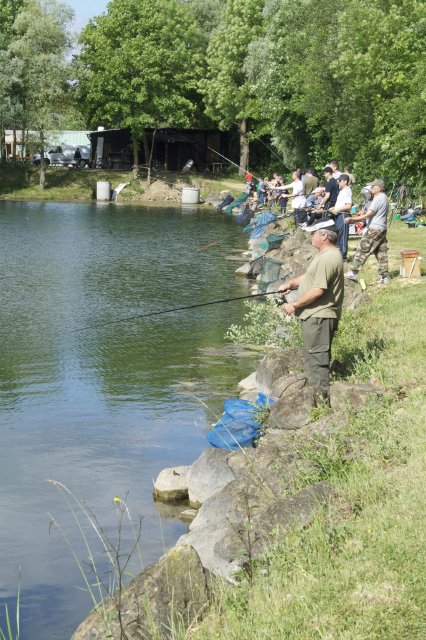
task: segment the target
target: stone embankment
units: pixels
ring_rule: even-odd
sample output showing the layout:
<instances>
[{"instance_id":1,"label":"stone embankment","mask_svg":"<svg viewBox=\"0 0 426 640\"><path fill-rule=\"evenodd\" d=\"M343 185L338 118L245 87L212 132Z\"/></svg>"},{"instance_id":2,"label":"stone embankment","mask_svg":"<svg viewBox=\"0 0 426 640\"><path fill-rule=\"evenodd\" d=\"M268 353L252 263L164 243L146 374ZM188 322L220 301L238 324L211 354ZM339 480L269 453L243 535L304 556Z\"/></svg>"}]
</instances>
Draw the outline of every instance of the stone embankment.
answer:
<instances>
[{"instance_id":1,"label":"stone embankment","mask_svg":"<svg viewBox=\"0 0 426 640\"><path fill-rule=\"evenodd\" d=\"M155 482L154 498L161 501L182 502L182 519L191 520L189 531L178 540L177 544L156 563L132 581L117 598L110 599L83 622L73 636L73 640L93 640L107 637L120 639L124 628L127 638L169 638L179 625L188 626L204 615L208 608L213 580L237 581L239 572L250 567L274 544L283 540L290 527L307 527L321 508L334 498L334 489L326 482L318 480L315 458L306 453L322 439L338 434L346 425L349 406L354 414L369 400L382 394L381 389L373 384L361 385L336 382L331 387L331 412L315 420L312 411L311 392L303 373L301 349L274 349L266 353L255 372L239 383L242 398L253 400L261 390L275 400L269 415L266 432L256 448L231 451L207 448L191 466L163 470ZM282 280L305 269L314 253L303 232L297 231L284 240L280 248L268 252L268 256L282 262ZM349 286L346 298L346 306L354 306L360 301L355 287ZM248 273L252 272L254 246L250 251ZM305 478L316 478L311 485ZM275 223L269 231L277 232Z\"/></svg>"}]
</instances>

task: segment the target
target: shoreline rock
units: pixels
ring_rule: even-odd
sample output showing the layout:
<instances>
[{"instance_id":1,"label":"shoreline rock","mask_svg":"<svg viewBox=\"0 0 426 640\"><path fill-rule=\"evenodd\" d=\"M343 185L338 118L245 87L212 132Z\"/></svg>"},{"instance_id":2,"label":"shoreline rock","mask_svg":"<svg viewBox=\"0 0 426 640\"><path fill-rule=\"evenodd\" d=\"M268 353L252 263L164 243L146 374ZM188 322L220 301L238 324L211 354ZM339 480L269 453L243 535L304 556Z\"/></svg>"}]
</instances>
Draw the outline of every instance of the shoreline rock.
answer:
<instances>
[{"instance_id":1,"label":"shoreline rock","mask_svg":"<svg viewBox=\"0 0 426 640\"><path fill-rule=\"evenodd\" d=\"M156 632L169 639L168 628L178 620L187 627L207 611L209 604L211 579L224 579L235 584L238 572L248 567L275 543L283 540L290 527L307 528L316 515L333 497L333 488L326 482L315 482L300 489L299 476L315 478L316 464L305 454L316 438L328 438L346 426L346 416L340 409L349 407L355 412L370 399L384 394L380 388L372 384L365 385L336 382L331 386L332 413L314 422L312 416L312 394L303 371L302 349L271 349L262 358L255 371L238 384L242 396L255 400L258 392L266 393L276 400L270 410L267 432L256 447L232 452L208 447L191 466L164 469L154 483L154 498L176 506L176 500L189 501L190 509L183 505L178 517L190 523L188 532L180 537L175 547L127 585L120 595L124 621L129 622L128 638L153 638ZM281 249L274 251L274 257L285 263L284 278L302 269L313 254L302 231L298 230L282 242ZM111 615L110 637L119 639L120 628L114 616L115 599L111 598L96 612L90 614L73 635L72 640L94 640L103 637L99 621ZM356 306L364 297L354 296L348 303ZM247 263L242 272L249 276L251 263Z\"/></svg>"}]
</instances>

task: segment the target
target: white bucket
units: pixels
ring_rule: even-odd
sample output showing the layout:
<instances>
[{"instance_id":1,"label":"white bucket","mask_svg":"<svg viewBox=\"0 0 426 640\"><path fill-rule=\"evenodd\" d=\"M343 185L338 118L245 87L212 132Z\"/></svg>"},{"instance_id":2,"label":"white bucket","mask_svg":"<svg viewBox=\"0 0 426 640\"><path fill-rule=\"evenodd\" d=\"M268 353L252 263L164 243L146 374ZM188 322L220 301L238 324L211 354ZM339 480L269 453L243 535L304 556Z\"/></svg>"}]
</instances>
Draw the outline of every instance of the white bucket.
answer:
<instances>
[{"instance_id":1,"label":"white bucket","mask_svg":"<svg viewBox=\"0 0 426 640\"><path fill-rule=\"evenodd\" d=\"M111 183L108 181L98 181L96 187L96 198L97 200L108 201L111 199Z\"/></svg>"},{"instance_id":2,"label":"white bucket","mask_svg":"<svg viewBox=\"0 0 426 640\"><path fill-rule=\"evenodd\" d=\"M182 191L182 204L197 204L199 203L200 195L200 189L192 188L183 188Z\"/></svg>"}]
</instances>

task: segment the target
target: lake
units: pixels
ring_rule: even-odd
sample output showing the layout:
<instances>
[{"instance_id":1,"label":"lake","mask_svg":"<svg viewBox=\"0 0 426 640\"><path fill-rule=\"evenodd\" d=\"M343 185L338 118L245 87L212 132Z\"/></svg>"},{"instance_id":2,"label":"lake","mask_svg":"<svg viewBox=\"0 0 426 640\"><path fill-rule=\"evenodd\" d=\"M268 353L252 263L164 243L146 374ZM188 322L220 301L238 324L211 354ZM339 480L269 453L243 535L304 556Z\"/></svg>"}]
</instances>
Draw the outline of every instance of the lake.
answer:
<instances>
[{"instance_id":1,"label":"lake","mask_svg":"<svg viewBox=\"0 0 426 640\"><path fill-rule=\"evenodd\" d=\"M113 544L118 544L118 497L125 501L134 524L142 518L140 550L129 566L133 574L154 561L187 530L174 511L159 507L152 500L152 482L163 467L192 463L207 445L206 428L220 413L223 400L236 395L236 383L254 369L253 357L224 342L224 333L231 323L240 321L245 310L242 302L221 304L130 321L119 320L166 309L248 294L248 282L233 275L238 263L224 258L246 247L247 238L233 221L210 208L176 208L86 204L0 202L0 279L0 425L2 444L0 451L0 625L4 625L3 602L14 612L19 580L21 585L21 640L66 640L93 606L78 566L81 561L89 581L94 581L82 532L88 536L88 544L101 577L108 583L108 565L99 540L72 497L46 481L57 480L93 511L100 525L107 530ZM131 547L133 532L126 517L119 538L124 550Z\"/></svg>"}]
</instances>

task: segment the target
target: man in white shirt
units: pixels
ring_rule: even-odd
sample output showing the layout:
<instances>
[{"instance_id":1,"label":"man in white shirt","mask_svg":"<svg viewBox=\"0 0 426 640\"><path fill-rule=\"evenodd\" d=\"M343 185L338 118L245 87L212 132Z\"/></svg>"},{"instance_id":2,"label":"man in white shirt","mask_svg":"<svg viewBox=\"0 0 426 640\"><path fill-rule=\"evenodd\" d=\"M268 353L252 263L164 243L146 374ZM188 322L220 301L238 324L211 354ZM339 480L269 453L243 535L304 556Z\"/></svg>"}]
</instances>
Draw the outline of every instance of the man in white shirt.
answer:
<instances>
[{"instance_id":1,"label":"man in white shirt","mask_svg":"<svg viewBox=\"0 0 426 640\"><path fill-rule=\"evenodd\" d=\"M337 180L338 180L341 174L338 163L336 160L334 160L329 163L329 165L333 170L333 177Z\"/></svg>"},{"instance_id":2,"label":"man in white shirt","mask_svg":"<svg viewBox=\"0 0 426 640\"><path fill-rule=\"evenodd\" d=\"M352 192L349 185L350 179L347 174L340 174L339 178L338 178L339 190L335 206L329 209L328 213L334 217L335 222L338 232L338 236L337 245L341 252L343 260L347 260L349 229L349 225L345 224L345 217L350 214L352 205Z\"/></svg>"}]
</instances>

